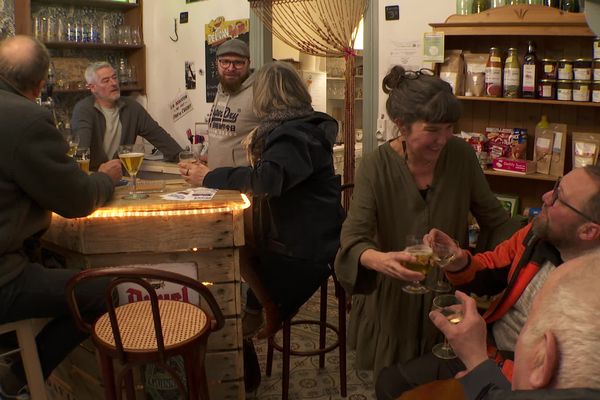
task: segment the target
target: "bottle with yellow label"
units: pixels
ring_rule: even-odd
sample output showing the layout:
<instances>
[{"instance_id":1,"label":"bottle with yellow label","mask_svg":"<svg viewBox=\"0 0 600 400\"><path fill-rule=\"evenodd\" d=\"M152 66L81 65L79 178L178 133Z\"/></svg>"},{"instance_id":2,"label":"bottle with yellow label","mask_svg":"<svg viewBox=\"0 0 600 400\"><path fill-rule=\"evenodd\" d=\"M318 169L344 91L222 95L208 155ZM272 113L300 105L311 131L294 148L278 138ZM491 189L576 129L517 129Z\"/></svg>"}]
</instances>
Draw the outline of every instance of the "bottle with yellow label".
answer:
<instances>
[{"instance_id":1,"label":"bottle with yellow label","mask_svg":"<svg viewBox=\"0 0 600 400\"><path fill-rule=\"evenodd\" d=\"M520 91L520 77L521 67L519 61L518 62L517 49L515 48L509 48L507 57L505 63L504 67L503 86L503 97L514 98L519 97Z\"/></svg>"},{"instance_id":2,"label":"bottle with yellow label","mask_svg":"<svg viewBox=\"0 0 600 400\"><path fill-rule=\"evenodd\" d=\"M495 47L491 47L485 70L485 95L488 97L502 97L502 63L500 50Z\"/></svg>"}]
</instances>

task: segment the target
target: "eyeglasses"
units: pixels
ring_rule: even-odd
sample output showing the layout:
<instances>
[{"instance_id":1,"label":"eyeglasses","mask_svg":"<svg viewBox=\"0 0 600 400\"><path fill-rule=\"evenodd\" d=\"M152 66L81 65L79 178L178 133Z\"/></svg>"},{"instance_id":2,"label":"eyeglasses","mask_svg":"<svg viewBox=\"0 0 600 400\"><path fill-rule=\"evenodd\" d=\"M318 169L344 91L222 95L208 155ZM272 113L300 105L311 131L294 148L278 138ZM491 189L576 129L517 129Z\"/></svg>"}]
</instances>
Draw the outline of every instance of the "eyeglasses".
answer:
<instances>
[{"instance_id":1,"label":"eyeglasses","mask_svg":"<svg viewBox=\"0 0 600 400\"><path fill-rule=\"evenodd\" d=\"M219 58L218 61L219 65L223 68L228 68L233 65L234 69L239 69L245 66L246 64L246 60L235 60L223 59Z\"/></svg>"},{"instance_id":2,"label":"eyeglasses","mask_svg":"<svg viewBox=\"0 0 600 400\"><path fill-rule=\"evenodd\" d=\"M559 178L556 183L552 191L551 197L548 203L549 206L553 206L557 200L560 203L586 220L594 223L599 224L595 219L589 216L578 210L578 209L559 198L559 188L561 179Z\"/></svg>"},{"instance_id":3,"label":"eyeglasses","mask_svg":"<svg viewBox=\"0 0 600 400\"><path fill-rule=\"evenodd\" d=\"M435 74L436 73L432 70L427 68L422 68L416 71L409 70L405 71L404 76L406 79L415 80L413 79L418 79L420 75L430 76L434 76Z\"/></svg>"}]
</instances>

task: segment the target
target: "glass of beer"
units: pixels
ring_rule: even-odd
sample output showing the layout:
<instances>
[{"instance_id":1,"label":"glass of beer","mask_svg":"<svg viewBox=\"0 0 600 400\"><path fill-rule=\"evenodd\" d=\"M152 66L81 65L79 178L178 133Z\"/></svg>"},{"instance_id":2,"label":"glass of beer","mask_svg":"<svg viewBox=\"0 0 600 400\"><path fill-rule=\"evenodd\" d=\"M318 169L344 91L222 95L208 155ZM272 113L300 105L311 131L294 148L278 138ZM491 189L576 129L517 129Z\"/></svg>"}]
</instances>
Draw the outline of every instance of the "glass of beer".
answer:
<instances>
[{"instance_id":1,"label":"glass of beer","mask_svg":"<svg viewBox=\"0 0 600 400\"><path fill-rule=\"evenodd\" d=\"M79 137L71 134L65 134L64 137L66 142L68 143L69 147L67 154L70 157L74 157L75 154L77 150L79 142Z\"/></svg>"},{"instance_id":2,"label":"glass of beer","mask_svg":"<svg viewBox=\"0 0 600 400\"><path fill-rule=\"evenodd\" d=\"M74 158L77 162L81 170L88 174L90 173L89 167L90 163L90 149L86 147L82 147L84 148L77 148L76 152L75 153Z\"/></svg>"},{"instance_id":3,"label":"glass of beer","mask_svg":"<svg viewBox=\"0 0 600 400\"><path fill-rule=\"evenodd\" d=\"M137 193L136 180L136 176L140 168L144 158L144 144L134 144L132 145L123 145L119 146L118 153L120 160L130 176L132 177L133 183L133 192L130 194L123 197L123 199L143 199L149 196L146 194L141 194Z\"/></svg>"},{"instance_id":4,"label":"glass of beer","mask_svg":"<svg viewBox=\"0 0 600 400\"><path fill-rule=\"evenodd\" d=\"M431 258L433 253L431 247L419 242L415 237L409 236L406 241L407 247L403 250L407 252L415 258L415 262L405 262L404 266L409 269L426 275L431 267ZM428 288L422 285L420 281L413 281L401 289L404 291L411 294L424 294L429 292Z\"/></svg>"},{"instance_id":5,"label":"glass of beer","mask_svg":"<svg viewBox=\"0 0 600 400\"><path fill-rule=\"evenodd\" d=\"M463 306L459 299L454 294L445 294L437 296L433 299L432 310L438 310L443 316L447 318L450 323L455 324L459 323L463 318ZM435 345L432 349L432 353L437 357L443 359L451 359L456 358L456 355L444 336L444 341Z\"/></svg>"}]
</instances>

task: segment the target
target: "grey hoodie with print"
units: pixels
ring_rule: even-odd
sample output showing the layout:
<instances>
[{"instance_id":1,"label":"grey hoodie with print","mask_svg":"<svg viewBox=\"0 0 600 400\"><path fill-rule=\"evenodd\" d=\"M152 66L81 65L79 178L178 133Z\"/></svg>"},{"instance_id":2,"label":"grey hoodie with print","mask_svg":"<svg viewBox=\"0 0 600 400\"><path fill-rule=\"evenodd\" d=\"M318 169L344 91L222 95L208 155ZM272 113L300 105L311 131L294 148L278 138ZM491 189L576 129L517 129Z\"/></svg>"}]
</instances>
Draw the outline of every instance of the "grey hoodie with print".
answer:
<instances>
[{"instance_id":1,"label":"grey hoodie with print","mask_svg":"<svg viewBox=\"0 0 600 400\"><path fill-rule=\"evenodd\" d=\"M253 110L253 91L252 86L254 79L254 75L250 75L242 84L239 90L233 94L224 91L222 85L219 84L209 119L208 128L209 135L208 158L208 168L248 166L249 164L244 147L241 143L250 132L260 123Z\"/></svg>"}]
</instances>

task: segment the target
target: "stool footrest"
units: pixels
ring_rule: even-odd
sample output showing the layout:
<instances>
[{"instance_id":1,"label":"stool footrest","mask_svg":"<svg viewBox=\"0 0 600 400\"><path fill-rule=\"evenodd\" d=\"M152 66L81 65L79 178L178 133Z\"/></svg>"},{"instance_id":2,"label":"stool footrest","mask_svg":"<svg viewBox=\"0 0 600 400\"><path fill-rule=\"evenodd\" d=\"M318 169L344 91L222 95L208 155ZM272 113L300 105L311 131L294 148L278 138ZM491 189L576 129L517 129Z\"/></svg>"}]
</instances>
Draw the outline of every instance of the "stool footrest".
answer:
<instances>
[{"instance_id":1,"label":"stool footrest","mask_svg":"<svg viewBox=\"0 0 600 400\"><path fill-rule=\"evenodd\" d=\"M312 350L296 350L290 349L290 355L301 356L309 356L322 355L327 353L339 347L339 339L330 345L323 348ZM295 320L290 323L290 328L294 325L310 325L321 326L321 322L314 320ZM275 341L274 336L268 340L271 341L273 348L281 352L283 351L283 347ZM329 323L325 323L326 328L332 330L339 338L339 331L337 327Z\"/></svg>"}]
</instances>

